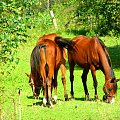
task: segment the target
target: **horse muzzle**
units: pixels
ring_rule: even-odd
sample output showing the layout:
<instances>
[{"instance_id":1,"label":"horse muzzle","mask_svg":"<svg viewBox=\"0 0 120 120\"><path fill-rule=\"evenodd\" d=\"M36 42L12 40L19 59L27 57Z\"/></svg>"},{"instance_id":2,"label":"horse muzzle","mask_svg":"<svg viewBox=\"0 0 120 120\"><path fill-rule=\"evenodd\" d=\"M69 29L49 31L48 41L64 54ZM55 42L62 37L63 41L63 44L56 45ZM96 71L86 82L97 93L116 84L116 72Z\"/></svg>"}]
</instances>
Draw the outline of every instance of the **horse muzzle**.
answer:
<instances>
[{"instance_id":1,"label":"horse muzzle","mask_svg":"<svg viewBox=\"0 0 120 120\"><path fill-rule=\"evenodd\" d=\"M114 96L110 96L104 95L103 97L103 101L106 102L111 103L109 104L113 104L115 101L115 97Z\"/></svg>"},{"instance_id":2,"label":"horse muzzle","mask_svg":"<svg viewBox=\"0 0 120 120\"><path fill-rule=\"evenodd\" d=\"M115 98L113 96L110 100L108 97L108 103L113 104L115 102Z\"/></svg>"}]
</instances>

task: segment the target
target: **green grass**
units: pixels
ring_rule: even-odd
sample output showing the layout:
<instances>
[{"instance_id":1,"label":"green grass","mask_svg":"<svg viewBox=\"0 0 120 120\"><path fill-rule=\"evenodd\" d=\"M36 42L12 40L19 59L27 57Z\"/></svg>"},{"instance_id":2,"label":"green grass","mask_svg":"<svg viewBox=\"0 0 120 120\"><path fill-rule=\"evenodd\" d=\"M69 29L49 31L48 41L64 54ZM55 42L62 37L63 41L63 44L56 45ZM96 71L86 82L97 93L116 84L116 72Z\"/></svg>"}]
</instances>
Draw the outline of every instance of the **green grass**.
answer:
<instances>
[{"instance_id":1,"label":"green grass","mask_svg":"<svg viewBox=\"0 0 120 120\"><path fill-rule=\"evenodd\" d=\"M1 108L0 115L2 112L2 120L13 120L14 118L19 119L20 109L21 111L21 119L24 120L37 120L35 119L42 120L74 120L72 119L79 120L81 119L86 120L111 120L120 119L119 112L120 114L120 81L118 84L118 93L115 100L116 100L114 104L110 104L102 102L103 90L104 80L104 76L102 72L101 71L97 71L98 86L98 93L100 101L95 102L93 99L94 95L93 81L91 75L90 71L88 75L88 79L87 83L91 99L91 101L84 101L84 92L82 83L81 78L82 70L77 67L76 68L74 74L75 78L74 85L74 93L75 99L76 100L64 102L63 88L61 78L61 74L59 71L58 78L58 103L53 106L55 107L51 109L47 107L43 108L42 107L42 94L40 95L40 99L36 100L32 98L32 92L30 87L28 84L28 79L25 73L29 73L30 71L30 66L29 61L31 52L38 38L41 34L40 35L37 33L33 31L29 31L32 38L28 38L28 42L20 47L18 50L18 57L20 57L20 61L18 65L17 64L15 70L11 71L11 74L7 76L1 76L0 79L1 84L0 85L0 98ZM120 40L118 40L118 45L115 41L115 38L105 37L100 39L106 40L105 41L105 43L108 48L113 63L113 67L117 78L120 78ZM69 70L67 66L66 79L67 77L67 89L69 97L70 97L70 89L69 74ZM21 91L20 100L21 104L19 106L18 101L18 88L22 89ZM67 36L72 38L74 36L72 35L68 35L64 33L61 34L66 37L68 37Z\"/></svg>"}]
</instances>

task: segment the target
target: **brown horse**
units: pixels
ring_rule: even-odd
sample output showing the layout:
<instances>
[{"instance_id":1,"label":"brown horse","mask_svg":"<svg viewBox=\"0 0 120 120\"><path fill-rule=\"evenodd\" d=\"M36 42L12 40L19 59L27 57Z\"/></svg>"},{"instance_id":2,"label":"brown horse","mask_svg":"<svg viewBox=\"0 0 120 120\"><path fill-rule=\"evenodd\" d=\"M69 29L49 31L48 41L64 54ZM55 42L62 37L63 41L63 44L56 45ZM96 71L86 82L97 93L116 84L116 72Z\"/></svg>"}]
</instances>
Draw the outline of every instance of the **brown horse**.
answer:
<instances>
[{"instance_id":1,"label":"brown horse","mask_svg":"<svg viewBox=\"0 0 120 120\"><path fill-rule=\"evenodd\" d=\"M61 47L58 46L55 42L56 41L54 41L56 36L60 36L59 35L55 33L50 33L52 34L44 35L38 39L40 40L37 41L37 45L41 44L42 43L47 39L51 40L52 42L53 40L56 45L57 53L56 68L56 69L54 77L55 81L57 81L57 76L59 68L60 68L62 77L61 80L62 78L62 82L64 89L64 94L65 102L68 98L68 96L66 88L66 76L65 78L66 70L65 64L66 62L66 52L65 48ZM56 95L57 93L57 87L55 91L56 91ZM56 82L55 84L57 84Z\"/></svg>"},{"instance_id":2,"label":"brown horse","mask_svg":"<svg viewBox=\"0 0 120 120\"><path fill-rule=\"evenodd\" d=\"M54 74L56 69L55 69L56 67L57 51L55 42L51 41L52 40L45 39L44 42L41 43L34 48L32 52L30 60L31 70L30 78L29 82L30 80L30 84L32 87L34 97L39 96L41 86L42 88L43 86L44 93L43 91L44 96L43 100L43 104L45 107L47 102L49 103L52 108L53 106L52 101L52 97L51 93L52 89L52 81L54 84L55 89L57 86L55 79L53 79Z\"/></svg>"},{"instance_id":3,"label":"brown horse","mask_svg":"<svg viewBox=\"0 0 120 120\"><path fill-rule=\"evenodd\" d=\"M103 96L104 100L108 100L109 103L113 103L114 101L114 97L117 90L117 81L120 79L116 79L112 68L111 61L106 48L103 42L99 39L97 37L89 38L85 36L80 35L72 39L72 41L70 41L64 38L58 37L55 38L56 43L60 46L64 47L68 49L68 60L70 69L70 73L71 91L71 97L74 98L73 86L74 76L73 74L75 63L83 68L83 72L82 76L81 76L84 88L85 94L85 98L88 99L89 99L89 93L87 87L86 80L87 82L87 75L90 68L92 75L94 84L95 94L95 99L98 99L97 88L98 83L96 77L96 70L100 69L104 74L105 76L105 83L103 89L105 95Z\"/></svg>"}]
</instances>

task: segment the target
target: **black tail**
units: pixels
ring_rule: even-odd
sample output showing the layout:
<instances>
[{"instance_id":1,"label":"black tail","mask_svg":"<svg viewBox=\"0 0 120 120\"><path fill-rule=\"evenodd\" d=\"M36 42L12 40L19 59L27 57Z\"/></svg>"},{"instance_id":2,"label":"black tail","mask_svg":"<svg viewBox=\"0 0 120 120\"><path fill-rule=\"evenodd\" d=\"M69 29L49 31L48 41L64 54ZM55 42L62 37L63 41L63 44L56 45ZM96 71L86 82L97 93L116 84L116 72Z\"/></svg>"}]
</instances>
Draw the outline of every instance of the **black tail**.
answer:
<instances>
[{"instance_id":1,"label":"black tail","mask_svg":"<svg viewBox=\"0 0 120 120\"><path fill-rule=\"evenodd\" d=\"M58 36L54 38L56 39L55 40L56 44L57 44L61 47L63 47L67 49L71 48L70 49L72 48L70 39L64 38Z\"/></svg>"},{"instance_id":2,"label":"black tail","mask_svg":"<svg viewBox=\"0 0 120 120\"><path fill-rule=\"evenodd\" d=\"M30 59L31 71L32 74L35 70L38 70L40 65L39 56L40 58L39 53L39 48L40 46L39 45L37 46L33 49Z\"/></svg>"},{"instance_id":3,"label":"black tail","mask_svg":"<svg viewBox=\"0 0 120 120\"><path fill-rule=\"evenodd\" d=\"M40 48L45 47L47 46L44 45L38 45L33 49L30 59L31 71L32 73L39 70L40 64Z\"/></svg>"}]
</instances>

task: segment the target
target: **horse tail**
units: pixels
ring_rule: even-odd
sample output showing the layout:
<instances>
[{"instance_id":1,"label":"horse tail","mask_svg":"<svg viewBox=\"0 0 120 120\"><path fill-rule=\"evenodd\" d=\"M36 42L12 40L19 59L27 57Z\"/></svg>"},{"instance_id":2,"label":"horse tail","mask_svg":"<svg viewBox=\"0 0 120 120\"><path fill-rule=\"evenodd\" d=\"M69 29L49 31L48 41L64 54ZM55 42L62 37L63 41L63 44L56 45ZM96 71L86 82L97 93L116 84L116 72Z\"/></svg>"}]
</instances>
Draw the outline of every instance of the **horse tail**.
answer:
<instances>
[{"instance_id":1,"label":"horse tail","mask_svg":"<svg viewBox=\"0 0 120 120\"><path fill-rule=\"evenodd\" d=\"M71 43L70 39L66 38L61 38L63 37L56 36L55 39L56 44L58 44L58 46L63 47L67 49L72 49Z\"/></svg>"},{"instance_id":2,"label":"horse tail","mask_svg":"<svg viewBox=\"0 0 120 120\"><path fill-rule=\"evenodd\" d=\"M33 50L31 54L30 60L31 70L32 74L35 70L38 70L40 65L40 62L39 57L40 59L39 50L40 46L38 44Z\"/></svg>"},{"instance_id":3,"label":"horse tail","mask_svg":"<svg viewBox=\"0 0 120 120\"><path fill-rule=\"evenodd\" d=\"M35 47L32 52L31 55L30 60L31 70L32 74L35 70L38 71L40 66L40 49L45 46L41 44L42 45L39 45L35 46Z\"/></svg>"},{"instance_id":4,"label":"horse tail","mask_svg":"<svg viewBox=\"0 0 120 120\"><path fill-rule=\"evenodd\" d=\"M112 68L112 63L109 55L106 47L102 40L98 38L98 40L102 47L104 51L109 64L111 68L111 74L112 78L115 78L115 76L114 72Z\"/></svg>"}]
</instances>

